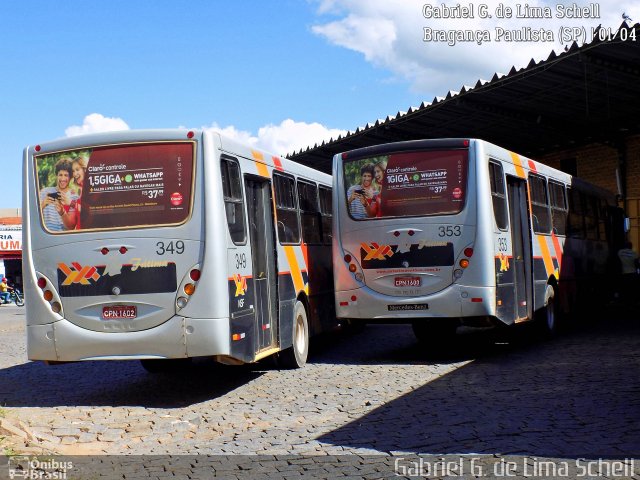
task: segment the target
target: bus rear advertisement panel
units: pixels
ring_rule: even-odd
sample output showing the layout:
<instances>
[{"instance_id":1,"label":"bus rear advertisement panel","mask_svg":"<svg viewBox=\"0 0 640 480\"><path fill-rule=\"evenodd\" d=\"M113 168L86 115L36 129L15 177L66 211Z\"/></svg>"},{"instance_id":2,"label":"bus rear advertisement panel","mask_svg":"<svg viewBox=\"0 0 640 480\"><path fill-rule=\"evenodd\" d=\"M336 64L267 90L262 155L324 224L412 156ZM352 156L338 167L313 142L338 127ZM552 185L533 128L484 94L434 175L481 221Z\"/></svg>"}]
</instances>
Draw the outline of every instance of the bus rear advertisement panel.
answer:
<instances>
[{"instance_id":1,"label":"bus rear advertisement panel","mask_svg":"<svg viewBox=\"0 0 640 480\"><path fill-rule=\"evenodd\" d=\"M35 157L38 197L42 220L46 230L52 233L86 230L181 224L189 217L191 207L194 163L194 142L168 142L164 143L153 143L103 146L52 153Z\"/></svg>"}]
</instances>

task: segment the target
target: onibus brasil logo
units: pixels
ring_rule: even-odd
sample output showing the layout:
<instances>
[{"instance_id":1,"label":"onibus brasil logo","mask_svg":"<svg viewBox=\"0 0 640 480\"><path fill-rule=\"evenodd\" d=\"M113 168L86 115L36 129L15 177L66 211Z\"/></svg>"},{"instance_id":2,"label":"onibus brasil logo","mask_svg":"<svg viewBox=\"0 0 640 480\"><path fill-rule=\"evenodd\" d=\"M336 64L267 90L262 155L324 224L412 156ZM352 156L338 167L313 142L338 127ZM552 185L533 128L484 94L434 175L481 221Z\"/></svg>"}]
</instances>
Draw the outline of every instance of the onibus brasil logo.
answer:
<instances>
[{"instance_id":1,"label":"onibus brasil logo","mask_svg":"<svg viewBox=\"0 0 640 480\"><path fill-rule=\"evenodd\" d=\"M73 469L73 462L69 461L63 461L48 457L33 457L16 455L8 458L9 478L12 479L48 480L66 480L68 471Z\"/></svg>"}]
</instances>

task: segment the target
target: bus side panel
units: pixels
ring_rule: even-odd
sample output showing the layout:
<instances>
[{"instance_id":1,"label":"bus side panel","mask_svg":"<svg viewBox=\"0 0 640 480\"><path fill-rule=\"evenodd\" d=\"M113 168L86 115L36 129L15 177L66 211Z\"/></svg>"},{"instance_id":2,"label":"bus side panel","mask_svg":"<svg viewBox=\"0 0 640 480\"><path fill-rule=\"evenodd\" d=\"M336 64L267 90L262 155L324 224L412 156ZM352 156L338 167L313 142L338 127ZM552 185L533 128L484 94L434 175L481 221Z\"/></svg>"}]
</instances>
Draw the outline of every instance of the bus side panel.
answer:
<instances>
[{"instance_id":1,"label":"bus side panel","mask_svg":"<svg viewBox=\"0 0 640 480\"><path fill-rule=\"evenodd\" d=\"M296 296L293 280L289 272L287 271L278 275L278 285L279 303L278 307L279 323L279 333L278 331L280 349L283 350L291 346L293 343L292 337L293 333L293 319Z\"/></svg>"},{"instance_id":2,"label":"bus side panel","mask_svg":"<svg viewBox=\"0 0 640 480\"><path fill-rule=\"evenodd\" d=\"M505 323L509 324L514 322L516 309L514 289L514 269L510 267L511 260L506 254L501 257L496 257L495 261L496 283L497 287L496 315L499 320Z\"/></svg>"},{"instance_id":3,"label":"bus side panel","mask_svg":"<svg viewBox=\"0 0 640 480\"><path fill-rule=\"evenodd\" d=\"M308 247L308 274L310 313L309 323L310 335L315 335L335 324L335 304L333 288L333 276L331 250L330 245L313 245Z\"/></svg>"},{"instance_id":4,"label":"bus side panel","mask_svg":"<svg viewBox=\"0 0 640 480\"><path fill-rule=\"evenodd\" d=\"M231 341L231 356L246 362L253 362L257 346L255 327L255 314L254 283L252 278L235 274L229 282L229 310L230 314L229 318Z\"/></svg>"}]
</instances>

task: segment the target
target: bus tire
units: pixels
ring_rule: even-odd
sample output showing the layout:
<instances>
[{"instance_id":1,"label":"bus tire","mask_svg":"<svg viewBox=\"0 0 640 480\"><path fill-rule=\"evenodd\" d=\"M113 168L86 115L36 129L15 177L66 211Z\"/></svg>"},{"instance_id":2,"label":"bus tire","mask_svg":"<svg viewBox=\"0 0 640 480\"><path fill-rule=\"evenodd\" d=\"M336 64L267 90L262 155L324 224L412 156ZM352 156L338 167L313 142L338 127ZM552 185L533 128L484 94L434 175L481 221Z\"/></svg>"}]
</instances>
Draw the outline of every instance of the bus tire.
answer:
<instances>
[{"instance_id":1,"label":"bus tire","mask_svg":"<svg viewBox=\"0 0 640 480\"><path fill-rule=\"evenodd\" d=\"M300 368L304 366L307 360L309 347L309 329L306 310L304 305L299 299L296 303L294 310L292 336L293 343L292 346L280 352L278 356L279 363L281 367L289 369Z\"/></svg>"},{"instance_id":2,"label":"bus tire","mask_svg":"<svg viewBox=\"0 0 640 480\"><path fill-rule=\"evenodd\" d=\"M547 285L546 292L545 290L544 306L538 318L538 324L542 332L545 336L552 337L557 333L558 324L558 320L555 296L555 288L551 285Z\"/></svg>"}]
</instances>

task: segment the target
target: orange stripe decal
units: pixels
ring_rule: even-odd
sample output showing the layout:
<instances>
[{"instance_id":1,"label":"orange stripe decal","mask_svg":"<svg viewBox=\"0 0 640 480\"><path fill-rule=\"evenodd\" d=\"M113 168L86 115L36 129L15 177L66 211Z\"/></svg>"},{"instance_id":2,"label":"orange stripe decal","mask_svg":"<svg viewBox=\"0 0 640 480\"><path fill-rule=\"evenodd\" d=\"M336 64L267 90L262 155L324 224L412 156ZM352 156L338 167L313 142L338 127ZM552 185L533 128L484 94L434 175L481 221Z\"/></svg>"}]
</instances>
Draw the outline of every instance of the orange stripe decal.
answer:
<instances>
[{"instance_id":1,"label":"orange stripe decal","mask_svg":"<svg viewBox=\"0 0 640 480\"><path fill-rule=\"evenodd\" d=\"M283 246L291 272L291 275L296 293L297 294L304 289L304 284L301 271L300 270L297 258L296 259L295 251L293 246Z\"/></svg>"},{"instance_id":2,"label":"orange stripe decal","mask_svg":"<svg viewBox=\"0 0 640 480\"><path fill-rule=\"evenodd\" d=\"M257 170L259 175L263 177L269 177L269 172L267 167L264 161L264 157L262 153L258 151L251 150L252 156L256 163Z\"/></svg>"},{"instance_id":3,"label":"orange stripe decal","mask_svg":"<svg viewBox=\"0 0 640 480\"><path fill-rule=\"evenodd\" d=\"M552 235L551 235L558 264L558 269L561 270L562 258L563 251L558 238L557 237L553 232Z\"/></svg>"},{"instance_id":4,"label":"orange stripe decal","mask_svg":"<svg viewBox=\"0 0 640 480\"><path fill-rule=\"evenodd\" d=\"M519 155L515 153L511 152L510 153L516 171L516 175L521 178L525 178L525 174L521 159Z\"/></svg>"},{"instance_id":5,"label":"orange stripe decal","mask_svg":"<svg viewBox=\"0 0 640 480\"><path fill-rule=\"evenodd\" d=\"M554 268L549 249L545 237L541 235L537 235L536 237L538 241L541 251L543 260L545 267L546 273L549 278L554 272Z\"/></svg>"}]
</instances>

